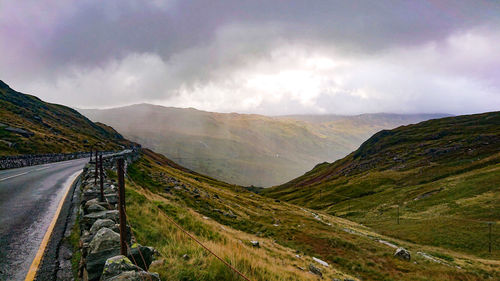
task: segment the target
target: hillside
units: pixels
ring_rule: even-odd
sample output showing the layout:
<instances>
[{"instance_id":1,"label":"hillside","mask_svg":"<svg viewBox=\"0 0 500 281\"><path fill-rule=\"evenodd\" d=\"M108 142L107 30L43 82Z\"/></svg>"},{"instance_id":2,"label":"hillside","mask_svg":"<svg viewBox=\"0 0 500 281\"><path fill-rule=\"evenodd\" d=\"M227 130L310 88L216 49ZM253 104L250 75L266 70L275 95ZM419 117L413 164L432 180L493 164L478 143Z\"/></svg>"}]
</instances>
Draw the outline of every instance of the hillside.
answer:
<instances>
[{"instance_id":1,"label":"hillside","mask_svg":"<svg viewBox=\"0 0 500 281\"><path fill-rule=\"evenodd\" d=\"M90 150L92 146L101 150L116 150L131 144L112 128L103 124L92 122L73 109L60 105L47 103L34 96L23 94L12 89L0 80L0 156L11 155L53 153L65 153Z\"/></svg>"},{"instance_id":2,"label":"hillside","mask_svg":"<svg viewBox=\"0 0 500 281\"><path fill-rule=\"evenodd\" d=\"M485 257L500 258L500 230L498 226L500 215L500 112L487 113L438 119L379 132L365 142L355 151L346 157L333 163L323 163L301 176L285 184L261 191L267 196L316 209L362 223L388 235L409 241L448 248ZM492 253L488 253L489 233L488 222L492 222Z\"/></svg>"},{"instance_id":3,"label":"hillside","mask_svg":"<svg viewBox=\"0 0 500 281\"><path fill-rule=\"evenodd\" d=\"M160 273L162 280L243 280L197 244L172 223L172 219L197 239L252 280L272 281L279 280L318 280L318 276L310 271L320 270L324 280L422 280L476 280L495 279L500 277L494 269L499 265L496 261L481 259L436 247L428 247L387 237L359 224L321 212L314 211L252 193L240 186L227 184L180 167L165 157L144 148L140 160L129 167L127 181L127 211L132 230L140 243L154 246L159 252L159 259L150 270ZM400 260L394 257L394 244L411 250L412 262ZM327 262L328 266L322 265L317 259ZM252 241L258 242L258 246L253 246Z\"/></svg>"},{"instance_id":4,"label":"hillside","mask_svg":"<svg viewBox=\"0 0 500 281\"><path fill-rule=\"evenodd\" d=\"M188 168L224 181L244 185L269 186L285 182L298 176L311 169L317 162L330 161L343 157L356 148L371 135L380 130L438 117L439 115L406 115L370 114L351 117L342 116L335 120L325 115L325 122L312 122L305 117L295 116L270 117L259 115L237 114L225 114L201 111L194 109L174 108L143 104L103 110L79 110L90 119L111 125L127 138L165 155L171 159Z\"/></svg>"}]
</instances>

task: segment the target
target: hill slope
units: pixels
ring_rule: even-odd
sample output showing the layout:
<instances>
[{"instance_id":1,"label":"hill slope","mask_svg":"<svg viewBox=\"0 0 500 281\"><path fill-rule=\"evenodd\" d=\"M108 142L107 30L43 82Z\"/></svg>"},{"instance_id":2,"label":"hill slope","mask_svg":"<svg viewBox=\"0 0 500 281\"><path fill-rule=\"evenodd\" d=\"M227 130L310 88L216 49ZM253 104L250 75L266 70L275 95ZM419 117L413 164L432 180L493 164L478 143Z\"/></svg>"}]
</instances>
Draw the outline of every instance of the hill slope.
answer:
<instances>
[{"instance_id":1,"label":"hill slope","mask_svg":"<svg viewBox=\"0 0 500 281\"><path fill-rule=\"evenodd\" d=\"M481 114L436 119L377 133L361 145L359 149L344 158L333 163L320 164L302 176L280 186L264 190L264 195L324 211L360 222L392 236L421 243L445 247L487 257L500 257L500 230L497 223L492 225L492 254L488 253L488 222L499 222L500 212L500 111ZM398 225L398 212L400 220Z\"/></svg>"},{"instance_id":2,"label":"hill slope","mask_svg":"<svg viewBox=\"0 0 500 281\"><path fill-rule=\"evenodd\" d=\"M114 150L131 144L112 128L103 124L92 122L73 109L60 105L47 103L34 96L18 93L0 80L0 156L26 154L57 153L65 153L81 151L88 151L92 145L101 150Z\"/></svg>"},{"instance_id":3,"label":"hill slope","mask_svg":"<svg viewBox=\"0 0 500 281\"><path fill-rule=\"evenodd\" d=\"M403 124L413 123L436 117L438 115L389 115L385 114L364 115L353 117L339 117L337 121L326 116L325 122L317 122L303 121L301 116L269 117L259 115L214 113L190 109L170 108L145 104L102 110L79 110L93 120L111 125L128 138L165 155L171 159L189 168L228 182L246 185L268 186L285 182L309 170L318 162L334 160L343 157L356 148L373 133L385 128L393 128Z\"/></svg>"},{"instance_id":4,"label":"hill slope","mask_svg":"<svg viewBox=\"0 0 500 281\"><path fill-rule=\"evenodd\" d=\"M165 157L145 149L140 160L129 167L127 185L127 214L134 233L140 243L154 246L160 252L160 260L150 269L159 273L163 280L242 280L172 224L172 219L222 258L230 263L252 280L272 281L283 280L318 280L318 276L310 272L311 267L320 269L324 280L343 279L364 280L481 280L500 277L494 269L500 264L495 261L480 259L435 247L429 247L386 237L376 233L368 228L347 220L275 200L252 193L240 186L231 185L180 167ZM393 257L394 245L403 246L412 252L412 262L403 261ZM312 257L328 262L329 266L324 266ZM251 241L259 241L258 247L252 245Z\"/></svg>"}]
</instances>

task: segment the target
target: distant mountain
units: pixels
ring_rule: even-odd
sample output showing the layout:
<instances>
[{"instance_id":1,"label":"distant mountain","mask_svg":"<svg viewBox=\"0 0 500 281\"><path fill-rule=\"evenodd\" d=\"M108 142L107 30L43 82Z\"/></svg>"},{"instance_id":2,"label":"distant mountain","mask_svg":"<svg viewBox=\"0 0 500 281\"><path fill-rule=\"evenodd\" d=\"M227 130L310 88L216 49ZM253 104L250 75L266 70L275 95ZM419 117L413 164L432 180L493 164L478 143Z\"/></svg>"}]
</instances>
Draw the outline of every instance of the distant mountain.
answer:
<instances>
[{"instance_id":1,"label":"distant mountain","mask_svg":"<svg viewBox=\"0 0 500 281\"><path fill-rule=\"evenodd\" d=\"M273 188L262 190L263 194L270 197L321 210L357 221L390 235L420 243L449 248L487 256L486 239L482 236L483 230L487 228L487 222L498 222L500 213L500 112L487 113L438 119L378 132L366 141L355 151L344 158L334 162L318 164L314 169L287 183ZM403 223L395 225L398 214L402 217ZM496 233L492 238L499 242L500 236ZM496 251L497 258L500 253Z\"/></svg>"},{"instance_id":2,"label":"distant mountain","mask_svg":"<svg viewBox=\"0 0 500 281\"><path fill-rule=\"evenodd\" d=\"M112 150L131 145L131 142L126 140L112 128L103 124L92 122L73 109L60 105L47 103L34 96L23 94L12 89L2 81L0 81L0 156L26 154L55 153L65 153L90 150L91 146L103 150Z\"/></svg>"},{"instance_id":3,"label":"distant mountain","mask_svg":"<svg viewBox=\"0 0 500 281\"><path fill-rule=\"evenodd\" d=\"M260 115L244 114L225 114L202 111L190 108L186 109L142 104L103 110L83 109L79 111L92 120L111 125L128 138L165 155L180 164L198 172L232 183L244 185L269 186L285 182L300 175L314 166L318 162L331 161L341 158L356 148L371 135L379 130L439 117L439 115L411 115L369 114L357 116L343 116L333 120L329 117L323 122L311 122L300 116L269 117Z\"/></svg>"}]
</instances>

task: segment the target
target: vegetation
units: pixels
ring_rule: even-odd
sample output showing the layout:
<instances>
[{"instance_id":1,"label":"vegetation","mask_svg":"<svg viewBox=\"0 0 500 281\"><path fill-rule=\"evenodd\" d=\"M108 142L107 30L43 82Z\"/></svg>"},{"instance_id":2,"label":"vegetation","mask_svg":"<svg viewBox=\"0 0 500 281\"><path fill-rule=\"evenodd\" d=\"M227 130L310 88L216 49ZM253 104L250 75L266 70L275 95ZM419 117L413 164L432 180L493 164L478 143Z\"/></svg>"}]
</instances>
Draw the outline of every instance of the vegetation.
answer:
<instances>
[{"instance_id":1,"label":"vegetation","mask_svg":"<svg viewBox=\"0 0 500 281\"><path fill-rule=\"evenodd\" d=\"M103 122L114 127L128 138L167 156L174 161L188 168L224 181L241 185L270 186L288 181L311 169L316 163L343 157L355 149L365 140L377 131L433 118L442 115L409 115L369 114L357 116L300 116L268 117L260 115L240 114L225 114L208 112L192 109L170 108L144 104L119 108L102 110L79 110L93 120Z\"/></svg>"},{"instance_id":2,"label":"vegetation","mask_svg":"<svg viewBox=\"0 0 500 281\"><path fill-rule=\"evenodd\" d=\"M162 261L153 265L152 270L159 272L163 280L241 280L169 222L167 216L175 221L227 261L253 280L317 280L316 276L307 271L310 263L322 269L326 281L332 278L350 278L368 280L481 280L500 277L495 270L499 264L494 261L483 260L437 247L429 247L386 237L356 223L321 212L316 212L255 194L240 186L227 184L180 167L168 159L149 150L144 150L141 159L129 167L128 173L131 180L127 180L127 213L134 233L140 243L154 246L159 250ZM401 261L393 257L394 249L378 241L380 239L407 248L412 252L412 262ZM439 263L418 255L418 250L427 254L440 253L434 257ZM330 263L328 268L313 261L312 256ZM260 248L253 247L250 242L255 240L260 242ZM190 258L183 258L186 253Z\"/></svg>"},{"instance_id":3,"label":"vegetation","mask_svg":"<svg viewBox=\"0 0 500 281\"><path fill-rule=\"evenodd\" d=\"M89 151L92 146L101 150L116 150L132 144L110 127L103 124L92 122L74 110L65 106L43 102L36 97L16 92L0 80L0 156L27 154L58 153L66 153L82 151ZM27 134L12 132L7 128L23 129Z\"/></svg>"},{"instance_id":4,"label":"vegetation","mask_svg":"<svg viewBox=\"0 0 500 281\"><path fill-rule=\"evenodd\" d=\"M500 180L500 112L488 113L439 119L379 132L362 144L360 148L344 158L333 163L323 163L300 177L283 185L261 191L264 195L319 210L359 222L384 234L408 241L442 247L486 258L500 259L500 229L498 225L500 214L499 184ZM488 222L492 222L492 254L488 252L489 235Z\"/></svg>"}]
</instances>

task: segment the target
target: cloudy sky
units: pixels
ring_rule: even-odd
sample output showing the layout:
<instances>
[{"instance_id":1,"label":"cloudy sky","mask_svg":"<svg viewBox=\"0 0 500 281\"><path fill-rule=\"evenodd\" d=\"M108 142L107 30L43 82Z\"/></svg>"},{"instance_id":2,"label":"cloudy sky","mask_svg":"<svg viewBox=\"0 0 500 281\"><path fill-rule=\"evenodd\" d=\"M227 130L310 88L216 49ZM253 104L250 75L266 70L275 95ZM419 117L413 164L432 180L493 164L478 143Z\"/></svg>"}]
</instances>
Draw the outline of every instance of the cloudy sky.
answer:
<instances>
[{"instance_id":1,"label":"cloudy sky","mask_svg":"<svg viewBox=\"0 0 500 281\"><path fill-rule=\"evenodd\" d=\"M192 107L210 111L256 113L272 115L306 113L354 114L367 112L426 113L448 113L457 114L500 110L500 2L495 0L457 1L390 1L386 0L366 1L205 0L179 1L173 0L0 0L0 79L19 91L33 94L45 100L83 108L104 108L145 102L178 107Z\"/></svg>"}]
</instances>

